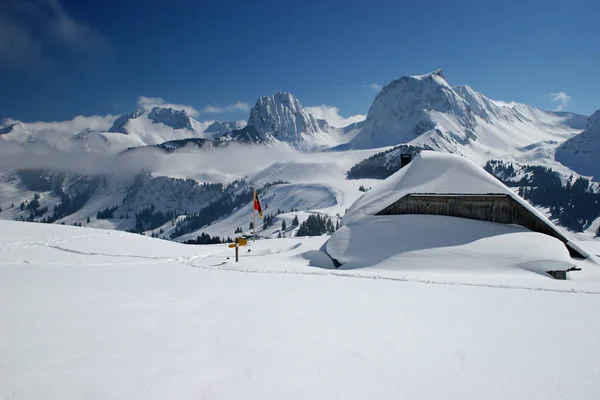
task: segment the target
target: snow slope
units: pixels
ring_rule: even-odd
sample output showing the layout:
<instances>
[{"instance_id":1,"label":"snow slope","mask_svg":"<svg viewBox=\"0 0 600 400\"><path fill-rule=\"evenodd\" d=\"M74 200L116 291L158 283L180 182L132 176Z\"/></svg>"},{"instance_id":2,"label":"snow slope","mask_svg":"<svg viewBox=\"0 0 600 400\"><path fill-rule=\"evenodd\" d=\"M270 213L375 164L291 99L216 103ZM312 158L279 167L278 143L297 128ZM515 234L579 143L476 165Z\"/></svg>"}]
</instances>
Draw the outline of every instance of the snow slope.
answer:
<instances>
[{"instance_id":1,"label":"snow slope","mask_svg":"<svg viewBox=\"0 0 600 400\"><path fill-rule=\"evenodd\" d=\"M263 230L261 219L256 215L257 232L258 236L269 236L281 229L282 221L286 218L286 224L291 227L291 223L295 215L299 215L300 220L306 219L300 217L307 213L297 212L291 212L291 209L306 210L313 212L325 211L339 204L343 195L337 190L328 185L313 183L293 183L272 186L260 194L260 199L263 210L263 215L270 214L276 214L277 210L281 210L287 213L278 216L275 220L271 229ZM233 236L236 228L240 227L245 231L249 231L249 224L252 219L253 204L249 203L235 211L232 215L207 227L176 239L181 242L196 237L201 231L213 235L228 237ZM292 231L288 230L288 237Z\"/></svg>"},{"instance_id":2,"label":"snow slope","mask_svg":"<svg viewBox=\"0 0 600 400\"><path fill-rule=\"evenodd\" d=\"M227 259L233 252L224 246L187 246L120 232L0 221L0 344L0 399L61 398L65 399L98 398L152 399L251 398L440 399L572 398L593 399L600 397L598 320L590 317L600 312L599 282L556 281L551 279L522 280L522 273L477 277L474 284L466 273L458 279L442 272L435 278L403 277L390 271L338 271L327 269L327 262L316 250L325 238L265 240L250 243L251 254L242 252L239 264ZM521 282L517 285L507 284L511 276Z\"/></svg>"},{"instance_id":3,"label":"snow slope","mask_svg":"<svg viewBox=\"0 0 600 400\"><path fill-rule=\"evenodd\" d=\"M586 129L581 133L571 138L560 145L556 152L556 160L569 167L581 175L592 176L597 180L600 176L600 110L597 110L588 120Z\"/></svg>"},{"instance_id":4,"label":"snow slope","mask_svg":"<svg viewBox=\"0 0 600 400\"><path fill-rule=\"evenodd\" d=\"M358 190L361 185L371 187L380 182L374 179L346 180L346 171L357 162L373 154L373 150L329 153L291 153L289 159L275 162L265 168L250 170L250 163L244 163L243 168L248 174L248 178L252 185L258 189L269 183L280 181L289 182L289 184L276 185L258 194L265 214L275 214L279 208L286 213L276 217L273 226L265 231L262 230L262 221L257 217L257 233L268 237L277 233L284 218L288 227L287 236L292 235L294 230L290 228L290 223L296 215L301 223L312 213L320 213L335 217L343 214L362 193ZM185 240L192 238L203 232L220 236L231 236L237 227L247 230L252 219L252 204L249 200L248 205L238 209L230 216L210 226L202 228L178 239ZM289 212L292 208L300 210L297 212Z\"/></svg>"}]
</instances>

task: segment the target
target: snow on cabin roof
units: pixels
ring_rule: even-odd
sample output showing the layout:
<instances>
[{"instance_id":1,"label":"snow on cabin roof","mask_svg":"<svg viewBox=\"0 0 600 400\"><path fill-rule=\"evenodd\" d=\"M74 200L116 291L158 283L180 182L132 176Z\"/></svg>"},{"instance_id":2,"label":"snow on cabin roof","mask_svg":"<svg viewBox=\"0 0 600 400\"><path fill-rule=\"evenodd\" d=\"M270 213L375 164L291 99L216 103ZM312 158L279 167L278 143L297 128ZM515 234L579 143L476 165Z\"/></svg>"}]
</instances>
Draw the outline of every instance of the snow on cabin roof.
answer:
<instances>
[{"instance_id":1,"label":"snow on cabin roof","mask_svg":"<svg viewBox=\"0 0 600 400\"><path fill-rule=\"evenodd\" d=\"M367 192L352 205L343 219L343 225L348 226L359 222L366 217L375 215L385 208L409 194L450 195L508 195L538 217L559 235L569 241L568 237L540 212L502 183L473 162L464 157L458 155L428 151L422 151L412 162Z\"/></svg>"},{"instance_id":2,"label":"snow on cabin roof","mask_svg":"<svg viewBox=\"0 0 600 400\"><path fill-rule=\"evenodd\" d=\"M481 168L469 160L461 156L430 151L422 151L412 162L367 192L353 204L344 218L344 224L349 223L362 215L374 215L396 201L409 194L500 194L515 195L511 190Z\"/></svg>"}]
</instances>

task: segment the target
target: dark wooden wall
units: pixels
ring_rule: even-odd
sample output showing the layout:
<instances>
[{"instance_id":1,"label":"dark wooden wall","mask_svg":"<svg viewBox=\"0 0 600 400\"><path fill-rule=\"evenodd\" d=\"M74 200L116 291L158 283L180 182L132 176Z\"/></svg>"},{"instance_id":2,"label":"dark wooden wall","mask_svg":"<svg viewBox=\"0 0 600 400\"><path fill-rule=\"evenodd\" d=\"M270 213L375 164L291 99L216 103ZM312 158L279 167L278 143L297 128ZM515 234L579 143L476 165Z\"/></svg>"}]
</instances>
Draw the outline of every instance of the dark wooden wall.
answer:
<instances>
[{"instance_id":1,"label":"dark wooden wall","mask_svg":"<svg viewBox=\"0 0 600 400\"><path fill-rule=\"evenodd\" d=\"M431 194L409 194L395 202L381 211L376 215L425 214L451 216L507 224L517 224L530 230L554 237L566 244L572 256L583 258L585 257L568 245L569 240L554 229L518 202L508 195L500 194L477 195Z\"/></svg>"}]
</instances>

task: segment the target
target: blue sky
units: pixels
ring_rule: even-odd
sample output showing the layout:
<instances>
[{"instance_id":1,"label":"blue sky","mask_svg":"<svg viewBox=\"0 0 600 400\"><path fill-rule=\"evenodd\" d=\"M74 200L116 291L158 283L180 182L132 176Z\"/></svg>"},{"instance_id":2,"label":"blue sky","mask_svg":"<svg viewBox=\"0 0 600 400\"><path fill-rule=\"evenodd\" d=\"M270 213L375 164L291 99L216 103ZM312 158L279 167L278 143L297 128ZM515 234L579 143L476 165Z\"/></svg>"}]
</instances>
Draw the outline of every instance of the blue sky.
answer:
<instances>
[{"instance_id":1,"label":"blue sky","mask_svg":"<svg viewBox=\"0 0 600 400\"><path fill-rule=\"evenodd\" d=\"M442 67L449 84L466 84L494 99L519 101L544 109L563 109L589 115L600 106L600 33L598 29L600 4L597 0L569 1L362 1L203 1L151 0L147 2L118 0L0 0L0 119L9 117L25 121L72 119L75 115L116 114L133 110L139 102L164 102L188 105L201 119L247 119L248 109L259 96L287 90L297 96L304 105L337 107L343 117L366 114L378 87L400 76L423 74Z\"/></svg>"}]
</instances>

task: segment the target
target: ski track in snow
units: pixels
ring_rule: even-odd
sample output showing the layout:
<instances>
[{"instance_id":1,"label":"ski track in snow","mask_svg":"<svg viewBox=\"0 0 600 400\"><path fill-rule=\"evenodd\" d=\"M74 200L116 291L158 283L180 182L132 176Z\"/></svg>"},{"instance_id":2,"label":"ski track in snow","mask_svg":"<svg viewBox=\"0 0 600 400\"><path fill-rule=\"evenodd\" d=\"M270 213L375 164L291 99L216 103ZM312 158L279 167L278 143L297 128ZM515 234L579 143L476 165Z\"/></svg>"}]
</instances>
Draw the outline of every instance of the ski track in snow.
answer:
<instances>
[{"instance_id":1,"label":"ski track in snow","mask_svg":"<svg viewBox=\"0 0 600 400\"><path fill-rule=\"evenodd\" d=\"M201 258L208 258L213 255L225 252L225 251L198 256L185 257L172 260L177 263L200 269L253 274L272 274L295 275L326 276L349 278L391 281L440 285L452 285L463 286L484 287L500 289L506 289L549 292L600 295L600 291L593 291L573 289L558 289L522 286L499 284L498 285L490 284L473 283L458 281L449 281L426 279L421 279L402 277L395 277L380 275L370 275L349 273L338 271L304 271L274 270L243 268L222 267L228 263L226 260L218 264L207 265L194 263L194 260ZM244 255L244 257L248 257L252 255ZM282 253L282 251L272 254Z\"/></svg>"},{"instance_id":2,"label":"ski track in snow","mask_svg":"<svg viewBox=\"0 0 600 400\"><path fill-rule=\"evenodd\" d=\"M170 258L160 257L154 257L134 255L122 255L102 253L90 252L83 252L52 245L46 245L46 247L66 252L82 255L91 256L105 256L112 257L135 258L147 259L158 260L164 260Z\"/></svg>"}]
</instances>

